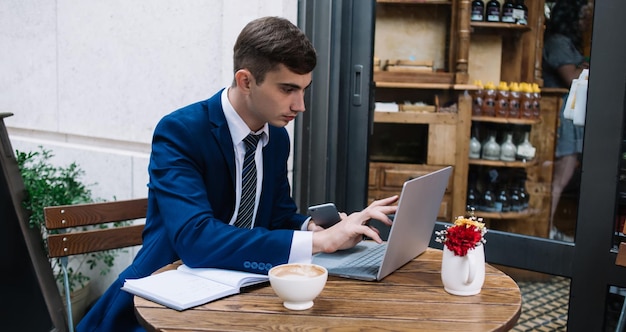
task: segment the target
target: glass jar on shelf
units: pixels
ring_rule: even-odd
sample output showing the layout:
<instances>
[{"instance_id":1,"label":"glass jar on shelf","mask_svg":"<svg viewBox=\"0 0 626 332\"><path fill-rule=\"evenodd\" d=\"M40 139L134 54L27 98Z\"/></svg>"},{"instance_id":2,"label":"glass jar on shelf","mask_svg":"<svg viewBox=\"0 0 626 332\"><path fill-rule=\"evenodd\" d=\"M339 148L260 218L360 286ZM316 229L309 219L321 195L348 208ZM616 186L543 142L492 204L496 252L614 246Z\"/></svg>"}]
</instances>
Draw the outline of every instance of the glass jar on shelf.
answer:
<instances>
[{"instance_id":1,"label":"glass jar on shelf","mask_svg":"<svg viewBox=\"0 0 626 332\"><path fill-rule=\"evenodd\" d=\"M503 161L515 161L516 157L517 148L513 142L512 137L513 137L512 133L507 133L505 137L506 137L500 147L500 155L499 159Z\"/></svg>"},{"instance_id":2,"label":"glass jar on shelf","mask_svg":"<svg viewBox=\"0 0 626 332\"><path fill-rule=\"evenodd\" d=\"M525 132L523 141L517 146L516 151L516 159L523 161L529 161L534 159L536 152L536 148L530 143L529 138L529 132Z\"/></svg>"},{"instance_id":3,"label":"glass jar on shelf","mask_svg":"<svg viewBox=\"0 0 626 332\"><path fill-rule=\"evenodd\" d=\"M478 138L478 129L474 128L471 139L470 138L469 154L469 158L472 159L479 159L481 156L481 151L482 145Z\"/></svg>"},{"instance_id":4,"label":"glass jar on shelf","mask_svg":"<svg viewBox=\"0 0 626 332\"><path fill-rule=\"evenodd\" d=\"M488 137L487 141L483 144L482 149L482 158L488 160L500 160L500 154L501 150L500 146L496 141L496 136L494 132L491 132Z\"/></svg>"}]
</instances>

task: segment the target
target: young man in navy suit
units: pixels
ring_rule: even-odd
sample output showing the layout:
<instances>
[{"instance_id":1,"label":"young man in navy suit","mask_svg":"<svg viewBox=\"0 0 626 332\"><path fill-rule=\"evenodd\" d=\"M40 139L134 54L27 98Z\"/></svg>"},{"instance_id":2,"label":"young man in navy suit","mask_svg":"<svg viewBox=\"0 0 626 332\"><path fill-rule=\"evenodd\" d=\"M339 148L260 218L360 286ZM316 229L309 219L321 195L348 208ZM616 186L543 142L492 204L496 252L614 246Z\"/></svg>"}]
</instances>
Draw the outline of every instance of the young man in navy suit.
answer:
<instances>
[{"instance_id":1,"label":"young man in navy suit","mask_svg":"<svg viewBox=\"0 0 626 332\"><path fill-rule=\"evenodd\" d=\"M317 226L305 216L297 213L297 206L290 196L287 163L290 151L289 137L284 127L300 113L305 111L304 94L312 79L312 72L316 64L316 52L307 37L288 20L276 17L264 17L250 22L241 32L234 46L234 79L230 87L221 90L209 99L179 109L161 119L154 132L149 169L149 202L142 247L133 262L118 278L80 322L77 331L143 331L135 317L132 294L120 290L124 280L143 277L168 264L180 259L190 267L213 267L265 273L273 266L290 262L310 262L312 254L319 252L332 252L354 246L365 236L382 242L376 230L365 224L371 217L391 225L387 215L395 212L396 196L374 202L364 210L348 215L342 213L342 221L327 229ZM242 171L246 149L243 139L251 133L260 136L255 155L257 182L251 226L239 227L235 226L242 194Z\"/></svg>"}]
</instances>

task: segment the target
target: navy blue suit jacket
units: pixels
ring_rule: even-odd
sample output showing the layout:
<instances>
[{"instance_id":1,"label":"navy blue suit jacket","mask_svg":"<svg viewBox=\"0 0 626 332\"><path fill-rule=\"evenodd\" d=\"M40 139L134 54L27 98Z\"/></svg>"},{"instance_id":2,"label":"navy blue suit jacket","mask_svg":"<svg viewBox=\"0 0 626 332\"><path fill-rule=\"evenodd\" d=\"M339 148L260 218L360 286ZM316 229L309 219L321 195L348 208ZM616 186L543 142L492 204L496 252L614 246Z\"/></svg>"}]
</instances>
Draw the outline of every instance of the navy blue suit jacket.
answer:
<instances>
[{"instance_id":1,"label":"navy blue suit jacket","mask_svg":"<svg viewBox=\"0 0 626 332\"><path fill-rule=\"evenodd\" d=\"M288 135L285 129L270 126L269 142L263 149L263 183L254 229L242 229L228 225L235 208L235 159L232 138L221 106L221 91L209 99L180 109L164 117L158 124L154 132L149 169L148 211L143 236L143 245L131 265L125 269L79 324L77 331L125 331L142 330L135 317L131 295L120 289L125 279L144 277L163 266L180 259L190 267L214 267L240 270L265 274L271 267L288 261L294 229L299 229L307 217L296 213L297 208L290 194L290 187L287 176L287 162L290 148Z\"/></svg>"}]
</instances>

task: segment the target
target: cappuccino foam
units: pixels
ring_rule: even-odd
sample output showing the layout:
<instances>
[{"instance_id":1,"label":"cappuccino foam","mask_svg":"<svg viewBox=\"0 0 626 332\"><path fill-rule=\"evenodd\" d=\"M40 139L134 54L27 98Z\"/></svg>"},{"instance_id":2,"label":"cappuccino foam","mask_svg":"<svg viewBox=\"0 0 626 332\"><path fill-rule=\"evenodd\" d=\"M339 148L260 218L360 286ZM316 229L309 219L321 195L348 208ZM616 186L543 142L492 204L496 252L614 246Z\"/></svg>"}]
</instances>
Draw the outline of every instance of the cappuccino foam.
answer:
<instances>
[{"instance_id":1,"label":"cappuccino foam","mask_svg":"<svg viewBox=\"0 0 626 332\"><path fill-rule=\"evenodd\" d=\"M292 279L300 279L316 277L324 274L324 271L314 266L302 265L294 265L292 266L286 266L279 268L274 271L274 275L278 277Z\"/></svg>"}]
</instances>

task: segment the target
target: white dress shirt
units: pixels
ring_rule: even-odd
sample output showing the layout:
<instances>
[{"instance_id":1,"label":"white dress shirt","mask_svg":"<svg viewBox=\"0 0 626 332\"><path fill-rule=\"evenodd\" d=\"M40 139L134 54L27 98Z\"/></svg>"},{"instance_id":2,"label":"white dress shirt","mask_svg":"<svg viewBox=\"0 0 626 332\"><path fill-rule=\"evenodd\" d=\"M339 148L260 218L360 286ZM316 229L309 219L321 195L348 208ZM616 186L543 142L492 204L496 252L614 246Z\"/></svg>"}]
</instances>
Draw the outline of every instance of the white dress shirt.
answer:
<instances>
[{"instance_id":1,"label":"white dress shirt","mask_svg":"<svg viewBox=\"0 0 626 332\"><path fill-rule=\"evenodd\" d=\"M246 149L243 139L252 132L235 110L228 98L228 93L229 87L223 90L221 97L222 106L231 136L235 153L236 181L236 195L235 210L229 224L234 224L238 213L239 205L241 198L242 167ZM294 231L289 258L289 263L301 262L302 263L310 263L312 256L312 233L307 230L309 218L303 224L300 231ZM261 136L255 155L255 160L257 172L257 186L253 216L253 224L249 227L254 227L254 223L260 198L263 178L263 156L262 151L263 147L267 145L270 139L269 134L269 127L267 122L260 131L252 133Z\"/></svg>"}]
</instances>

